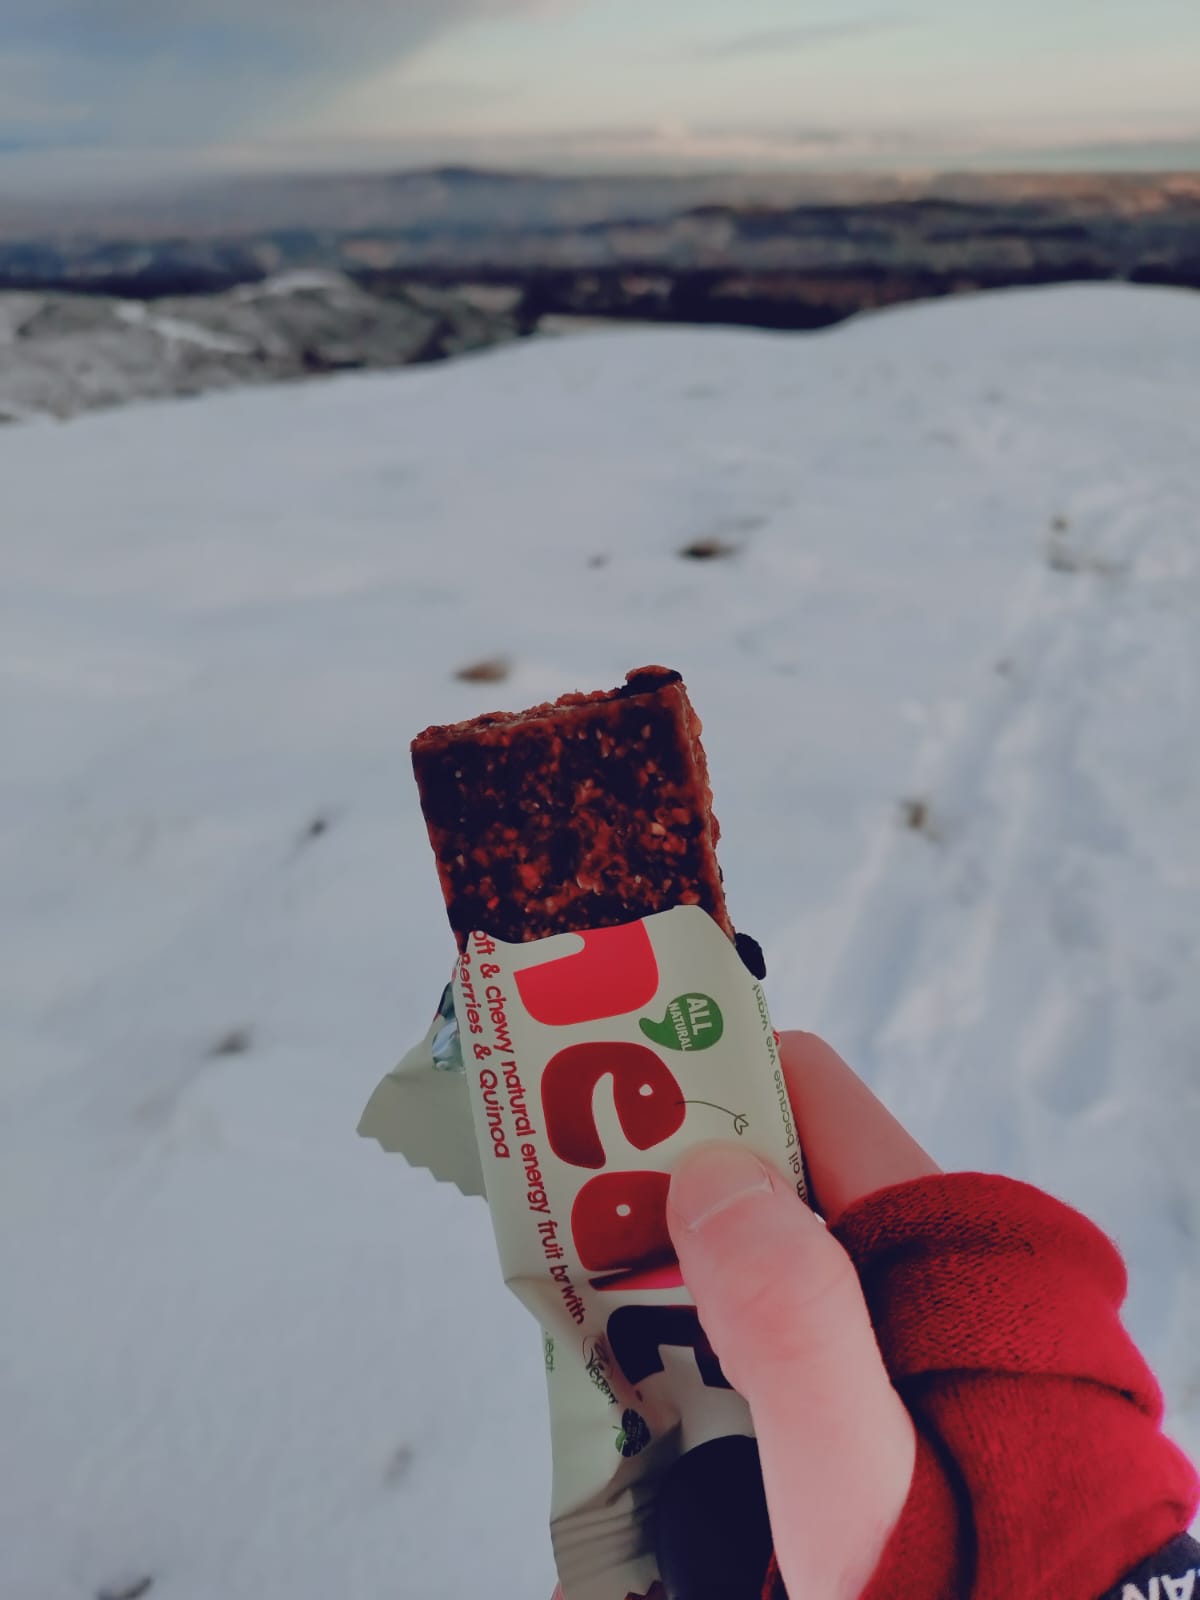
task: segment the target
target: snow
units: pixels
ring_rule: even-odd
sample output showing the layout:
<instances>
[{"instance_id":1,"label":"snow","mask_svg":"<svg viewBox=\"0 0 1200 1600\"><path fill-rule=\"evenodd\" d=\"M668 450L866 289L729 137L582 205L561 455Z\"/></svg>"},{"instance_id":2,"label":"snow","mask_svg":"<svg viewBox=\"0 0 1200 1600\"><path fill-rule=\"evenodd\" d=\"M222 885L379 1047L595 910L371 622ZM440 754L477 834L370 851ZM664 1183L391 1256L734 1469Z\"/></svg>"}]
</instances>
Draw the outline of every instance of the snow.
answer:
<instances>
[{"instance_id":1,"label":"snow","mask_svg":"<svg viewBox=\"0 0 1200 1600\"><path fill-rule=\"evenodd\" d=\"M276 273L259 282L245 285L233 292L238 299L245 300L275 296L287 296L298 293L314 291L354 291L355 285L345 274L335 271L315 269L292 269Z\"/></svg>"},{"instance_id":2,"label":"snow","mask_svg":"<svg viewBox=\"0 0 1200 1600\"><path fill-rule=\"evenodd\" d=\"M910 308L808 337L664 329L539 342L451 365L31 423L0 433L6 584L0 603L2 973L0 994L0 1405L10 1472L0 1506L5 1591L26 1600L72 1600L151 1576L156 1600L306 1600L549 1594L545 1409L537 1331L501 1284L486 1210L354 1137L374 1083L428 1022L452 954L408 768L406 740L424 724L612 682L645 660L679 665L705 719L734 918L765 942L775 1020L827 1032L946 1166L985 1166L1034 1180L1087 1210L1119 1240L1131 1264L1130 1323L1163 1380L1174 1435L1200 1452L1200 1175L1193 1132L1200 1123L1200 529L1200 297L1097 286ZM454 668L493 655L512 658L507 683L458 683ZM730 557L693 563L676 552L698 538L736 546Z\"/></svg>"},{"instance_id":3,"label":"snow","mask_svg":"<svg viewBox=\"0 0 1200 1600\"><path fill-rule=\"evenodd\" d=\"M152 330L165 339L195 345L206 350L225 354L242 355L253 354L254 346L246 341L230 337L182 319L152 314L146 304L131 301L118 304L115 314L118 320Z\"/></svg>"}]
</instances>

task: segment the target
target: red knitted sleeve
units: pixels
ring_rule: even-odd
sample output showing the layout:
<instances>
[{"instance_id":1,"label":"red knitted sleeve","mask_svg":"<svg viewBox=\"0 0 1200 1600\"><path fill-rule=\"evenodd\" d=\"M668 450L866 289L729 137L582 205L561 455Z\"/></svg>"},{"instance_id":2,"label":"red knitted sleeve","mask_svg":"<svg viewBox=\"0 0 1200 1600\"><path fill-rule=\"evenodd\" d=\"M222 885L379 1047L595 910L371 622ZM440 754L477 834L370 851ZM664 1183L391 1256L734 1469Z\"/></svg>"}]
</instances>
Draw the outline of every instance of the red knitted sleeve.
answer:
<instances>
[{"instance_id":1,"label":"red knitted sleeve","mask_svg":"<svg viewBox=\"0 0 1200 1600\"><path fill-rule=\"evenodd\" d=\"M987 1175L955 1174L919 1179L872 1195L840 1216L832 1230L857 1265L885 1363L918 1428L918 1458L909 1500L863 1600L1085 1600L1096 1600L1134 1566L1187 1528L1197 1506L1198 1482L1192 1466L1161 1432L1162 1398L1157 1383L1118 1319L1127 1284L1124 1267L1114 1245L1086 1218L1031 1186ZM764 1593L778 1600L784 1591L773 1569Z\"/></svg>"}]
</instances>

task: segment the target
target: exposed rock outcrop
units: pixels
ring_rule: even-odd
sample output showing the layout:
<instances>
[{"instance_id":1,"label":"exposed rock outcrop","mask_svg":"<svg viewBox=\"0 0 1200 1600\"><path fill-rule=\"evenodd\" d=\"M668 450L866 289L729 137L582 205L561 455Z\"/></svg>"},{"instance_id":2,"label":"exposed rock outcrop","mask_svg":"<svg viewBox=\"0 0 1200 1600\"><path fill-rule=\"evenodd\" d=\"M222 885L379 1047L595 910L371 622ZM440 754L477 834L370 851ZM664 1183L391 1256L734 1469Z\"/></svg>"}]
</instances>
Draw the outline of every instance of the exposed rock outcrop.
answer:
<instances>
[{"instance_id":1,"label":"exposed rock outcrop","mask_svg":"<svg viewBox=\"0 0 1200 1600\"><path fill-rule=\"evenodd\" d=\"M101 296L30 292L0 294L0 421L38 415L69 416L81 411L135 400L195 394L210 389L284 380L340 370L395 367L452 356L516 338L521 328L510 308L449 289L418 285L379 296L334 273L298 271L216 294L144 302Z\"/></svg>"}]
</instances>

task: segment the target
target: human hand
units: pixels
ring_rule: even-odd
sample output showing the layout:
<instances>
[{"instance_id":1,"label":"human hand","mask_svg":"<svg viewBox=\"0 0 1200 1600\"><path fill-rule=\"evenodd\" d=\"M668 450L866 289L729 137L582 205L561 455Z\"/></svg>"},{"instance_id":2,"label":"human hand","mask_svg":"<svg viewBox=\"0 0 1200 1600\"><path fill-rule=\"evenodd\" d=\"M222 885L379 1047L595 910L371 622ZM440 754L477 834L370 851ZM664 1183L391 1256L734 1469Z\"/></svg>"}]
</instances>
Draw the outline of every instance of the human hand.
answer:
<instances>
[{"instance_id":1,"label":"human hand","mask_svg":"<svg viewBox=\"0 0 1200 1600\"><path fill-rule=\"evenodd\" d=\"M974 1174L946 1176L826 1044L807 1034L783 1035L783 1067L820 1220L798 1201L790 1183L737 1144L703 1146L686 1154L675 1170L667 1217L684 1276L727 1378L749 1401L758 1441L778 1574L794 1600L873 1600L900 1592L909 1600L1008 1600L1013 1594L1092 1600L1186 1527L1196 1507L1196 1474L1158 1429L1162 1407L1156 1383L1117 1320L1126 1278L1116 1250L1086 1219L1026 1185ZM1200 1553L1186 1538L1145 1571L1180 1575L1178 1595ZM702 1565L673 1589L707 1594ZM712 1545L710 1509L698 1527L698 1543ZM669 1544L687 1550L687 1529L669 1528Z\"/></svg>"},{"instance_id":2,"label":"human hand","mask_svg":"<svg viewBox=\"0 0 1200 1600\"><path fill-rule=\"evenodd\" d=\"M655 1600L756 1596L772 1541L775 1555L763 1594L805 1600L1010 1600L1125 1600L1200 1592L1200 1547L1185 1536L1200 1490L1194 1469L1161 1432L1162 1400L1156 1382L1118 1320L1126 1274L1115 1248L1086 1218L1030 1186L980 1174L944 1174L826 1043L795 1032L782 1037L782 1063L819 1218L797 1200L791 1183L736 1144L703 1145L681 1158L672 1180L667 1217L684 1277L727 1378L749 1401L758 1441L713 1441L681 1456L660 1484L657 1545L666 1586L656 1586Z\"/></svg>"}]
</instances>

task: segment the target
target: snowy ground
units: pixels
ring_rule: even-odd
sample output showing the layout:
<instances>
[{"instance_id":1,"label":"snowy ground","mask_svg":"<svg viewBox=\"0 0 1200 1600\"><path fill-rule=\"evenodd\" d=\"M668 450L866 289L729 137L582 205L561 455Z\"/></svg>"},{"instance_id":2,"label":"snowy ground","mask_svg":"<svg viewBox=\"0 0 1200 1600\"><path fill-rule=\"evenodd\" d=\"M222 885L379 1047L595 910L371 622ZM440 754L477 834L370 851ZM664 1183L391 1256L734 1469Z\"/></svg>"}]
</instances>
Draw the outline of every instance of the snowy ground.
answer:
<instances>
[{"instance_id":1,"label":"snowy ground","mask_svg":"<svg viewBox=\"0 0 1200 1600\"><path fill-rule=\"evenodd\" d=\"M1161 1372L1177 1437L1200 1452L1200 984L1200 297L1096 287L912 308L810 338L663 330L545 342L443 368L228 395L7 430L0 439L3 964L0 970L1 1589L21 1600L82 1600L153 1578L153 1600L360 1600L548 1595L547 1454L537 1332L501 1285L485 1211L355 1138L357 1115L380 1074L424 1027L451 956L407 764L406 740L422 724L601 684L650 659L682 667L705 719L734 917L766 943L776 1021L827 1030L946 1166L989 1166L1032 1179L1086 1208L1119 1238L1132 1263L1131 1323ZM512 659L507 683L459 683L454 669L493 655ZM731 556L693 563L676 552L698 538L737 547Z\"/></svg>"}]
</instances>

